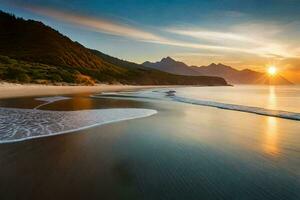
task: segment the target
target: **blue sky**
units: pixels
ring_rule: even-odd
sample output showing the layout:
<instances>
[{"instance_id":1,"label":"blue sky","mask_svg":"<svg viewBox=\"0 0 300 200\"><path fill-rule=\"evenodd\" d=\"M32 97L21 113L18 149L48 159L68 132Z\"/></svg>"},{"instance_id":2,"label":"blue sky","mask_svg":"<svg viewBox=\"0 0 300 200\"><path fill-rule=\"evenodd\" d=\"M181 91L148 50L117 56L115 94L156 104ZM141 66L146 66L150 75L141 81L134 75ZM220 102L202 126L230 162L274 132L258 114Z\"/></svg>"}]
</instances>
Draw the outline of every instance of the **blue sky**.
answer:
<instances>
[{"instance_id":1,"label":"blue sky","mask_svg":"<svg viewBox=\"0 0 300 200\"><path fill-rule=\"evenodd\" d=\"M296 0L193 0L186 1L182 0L147 0L91 0L87 1L81 0L21 0L0 0L1 9L13 13L18 16L39 20L88 47L93 48L117 57L140 63L146 60L155 61L168 55L191 65L206 65L212 62L227 64L239 68L250 68L262 71L270 65L276 65L284 73L299 71L300 45L299 35L300 31L300 1Z\"/></svg>"}]
</instances>

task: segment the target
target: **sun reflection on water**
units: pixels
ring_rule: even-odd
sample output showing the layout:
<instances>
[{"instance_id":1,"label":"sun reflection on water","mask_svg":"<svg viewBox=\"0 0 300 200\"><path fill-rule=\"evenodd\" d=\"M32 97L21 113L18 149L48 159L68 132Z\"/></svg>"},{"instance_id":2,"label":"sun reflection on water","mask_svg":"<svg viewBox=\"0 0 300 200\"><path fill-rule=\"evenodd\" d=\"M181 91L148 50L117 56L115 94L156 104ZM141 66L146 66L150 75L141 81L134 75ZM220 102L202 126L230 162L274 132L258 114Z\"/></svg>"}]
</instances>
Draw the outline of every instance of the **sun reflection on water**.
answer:
<instances>
[{"instance_id":1,"label":"sun reflection on water","mask_svg":"<svg viewBox=\"0 0 300 200\"><path fill-rule=\"evenodd\" d=\"M278 144L278 135L277 118L273 117L267 117L266 120L266 125L265 136L263 144L263 148L264 152L268 154L268 155L275 156L279 155L280 151L280 148Z\"/></svg>"},{"instance_id":2,"label":"sun reflection on water","mask_svg":"<svg viewBox=\"0 0 300 200\"><path fill-rule=\"evenodd\" d=\"M274 117L266 117L264 138L263 145L263 149L265 153L272 156L276 156L280 153L280 149L278 145L278 125L277 121L278 119ZM268 106L269 109L273 109L276 110L277 108L277 101L276 90L275 86L269 86Z\"/></svg>"},{"instance_id":3,"label":"sun reflection on water","mask_svg":"<svg viewBox=\"0 0 300 200\"><path fill-rule=\"evenodd\" d=\"M269 86L269 90L268 103L268 108L271 109L276 109L277 107L277 101L276 90L275 86Z\"/></svg>"}]
</instances>

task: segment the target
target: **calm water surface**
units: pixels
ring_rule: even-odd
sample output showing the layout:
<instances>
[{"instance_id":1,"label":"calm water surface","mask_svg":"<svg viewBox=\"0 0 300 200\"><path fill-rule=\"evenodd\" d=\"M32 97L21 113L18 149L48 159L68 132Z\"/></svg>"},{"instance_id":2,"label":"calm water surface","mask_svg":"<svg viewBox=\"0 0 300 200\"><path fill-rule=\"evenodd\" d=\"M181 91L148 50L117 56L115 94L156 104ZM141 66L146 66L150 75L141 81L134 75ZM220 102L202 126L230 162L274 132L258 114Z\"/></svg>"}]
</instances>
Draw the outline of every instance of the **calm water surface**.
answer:
<instances>
[{"instance_id":1,"label":"calm water surface","mask_svg":"<svg viewBox=\"0 0 300 200\"><path fill-rule=\"evenodd\" d=\"M198 199L243 199L274 200L281 199L296 200L300 199L300 122L291 120L196 105L172 101L167 98L159 100L138 98L114 99L104 99L90 98L88 94L77 94L70 99L49 104L41 108L48 110L70 110L121 107L149 108L158 110L158 114L147 118L126 121L100 126L69 134L0 145L0 199ZM258 106L295 112L299 112L299 91L297 87L283 89L279 88L240 86L237 87L193 88L177 88L177 95L234 104ZM0 106L33 108L40 103L33 98L0 100ZM272 106L270 102L277 102Z\"/></svg>"},{"instance_id":2,"label":"calm water surface","mask_svg":"<svg viewBox=\"0 0 300 200\"><path fill-rule=\"evenodd\" d=\"M300 113L300 85L288 86L265 86L237 85L233 87L201 87L179 88L177 89L178 95L191 98L218 102L223 103L258 107L275 110L279 110L292 112L296 112Z\"/></svg>"}]
</instances>

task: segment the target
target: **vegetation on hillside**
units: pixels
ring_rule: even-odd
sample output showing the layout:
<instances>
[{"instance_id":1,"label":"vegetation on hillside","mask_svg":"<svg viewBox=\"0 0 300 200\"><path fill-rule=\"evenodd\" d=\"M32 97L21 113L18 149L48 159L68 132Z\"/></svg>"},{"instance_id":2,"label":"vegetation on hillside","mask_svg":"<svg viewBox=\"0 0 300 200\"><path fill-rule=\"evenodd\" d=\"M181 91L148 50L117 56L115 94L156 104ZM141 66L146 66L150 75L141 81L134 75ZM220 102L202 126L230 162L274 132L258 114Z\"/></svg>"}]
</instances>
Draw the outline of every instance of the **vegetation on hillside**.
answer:
<instances>
[{"instance_id":1,"label":"vegetation on hillside","mask_svg":"<svg viewBox=\"0 0 300 200\"><path fill-rule=\"evenodd\" d=\"M178 75L173 75L155 70L148 70L141 68L137 68L125 71L121 74L111 74L111 76L102 73L94 69L83 68L61 67L25 61L21 61L0 55L0 79L12 82L27 83L53 83L53 84L62 82L89 85L96 83L106 83L111 84L115 83L128 84L142 84L140 85L160 84L164 85L173 84L185 85L190 84L213 85L223 85L227 83L223 79L216 77L186 77Z\"/></svg>"}]
</instances>

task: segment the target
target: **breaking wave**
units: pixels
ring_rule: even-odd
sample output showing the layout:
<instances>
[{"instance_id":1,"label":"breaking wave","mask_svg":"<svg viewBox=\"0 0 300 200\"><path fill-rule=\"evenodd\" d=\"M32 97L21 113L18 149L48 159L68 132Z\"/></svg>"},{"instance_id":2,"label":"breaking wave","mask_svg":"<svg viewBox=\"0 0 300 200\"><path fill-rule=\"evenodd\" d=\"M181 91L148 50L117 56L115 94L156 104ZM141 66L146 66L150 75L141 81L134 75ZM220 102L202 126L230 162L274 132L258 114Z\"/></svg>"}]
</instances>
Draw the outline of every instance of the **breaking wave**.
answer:
<instances>
[{"instance_id":1,"label":"breaking wave","mask_svg":"<svg viewBox=\"0 0 300 200\"><path fill-rule=\"evenodd\" d=\"M149 109L137 109L133 108L115 109L102 109L92 110L70 111L48 111L33 109L2 108L0 108L0 143L6 143L26 140L35 138L44 137L67 133L84 129L109 123L133 119L147 117L156 114L157 111Z\"/></svg>"},{"instance_id":2,"label":"breaking wave","mask_svg":"<svg viewBox=\"0 0 300 200\"><path fill-rule=\"evenodd\" d=\"M257 107L248 106L231 104L209 101L194 99L182 97L174 95L172 98L176 101L193 104L218 108L222 109L238 111L262 115L275 117L293 120L300 120L300 113L289 112L287 111L274 110Z\"/></svg>"},{"instance_id":3,"label":"breaking wave","mask_svg":"<svg viewBox=\"0 0 300 200\"><path fill-rule=\"evenodd\" d=\"M191 98L179 96L177 94L176 89L160 89L156 90L148 90L131 93L130 94L125 92L121 93L106 95L93 96L93 97L106 98L104 97L115 98L126 98L141 99L163 100L167 100L167 101L171 100L179 102L211 107L222 109L237 111L251 113L255 114L275 117L287 119L292 120L300 120L300 113L291 112L287 111L275 110L258 107L249 106L233 104L224 103Z\"/></svg>"}]
</instances>

